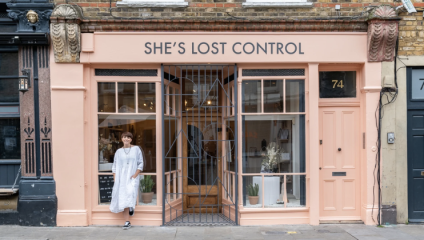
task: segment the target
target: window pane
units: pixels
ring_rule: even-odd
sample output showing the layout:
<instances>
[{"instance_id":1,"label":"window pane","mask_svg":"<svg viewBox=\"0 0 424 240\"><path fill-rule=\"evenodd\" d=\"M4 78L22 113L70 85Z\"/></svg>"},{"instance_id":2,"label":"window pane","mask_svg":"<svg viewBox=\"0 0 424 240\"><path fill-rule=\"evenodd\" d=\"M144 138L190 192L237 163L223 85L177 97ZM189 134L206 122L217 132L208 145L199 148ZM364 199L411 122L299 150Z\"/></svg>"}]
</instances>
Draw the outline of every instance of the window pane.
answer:
<instances>
[{"instance_id":1,"label":"window pane","mask_svg":"<svg viewBox=\"0 0 424 240\"><path fill-rule=\"evenodd\" d=\"M260 176L243 176L243 206L249 208L261 208L262 204L259 200L261 194L262 186L262 177Z\"/></svg>"},{"instance_id":2,"label":"window pane","mask_svg":"<svg viewBox=\"0 0 424 240\"><path fill-rule=\"evenodd\" d=\"M284 81L282 80L264 80L264 112L283 112L283 87Z\"/></svg>"},{"instance_id":3,"label":"window pane","mask_svg":"<svg viewBox=\"0 0 424 240\"><path fill-rule=\"evenodd\" d=\"M138 111L139 113L152 112L156 112L155 89L155 83L138 83Z\"/></svg>"},{"instance_id":4,"label":"window pane","mask_svg":"<svg viewBox=\"0 0 424 240\"><path fill-rule=\"evenodd\" d=\"M0 118L0 159L21 159L20 136L20 118Z\"/></svg>"},{"instance_id":5,"label":"window pane","mask_svg":"<svg viewBox=\"0 0 424 240\"><path fill-rule=\"evenodd\" d=\"M134 137L131 143L133 145L141 147L144 153L145 159L143 172L156 172L156 123L155 116L149 116L131 115L127 116L111 115L102 115L98 116L99 150L99 171L111 171L115 152L123 146L121 135L124 132L131 132Z\"/></svg>"},{"instance_id":6,"label":"window pane","mask_svg":"<svg viewBox=\"0 0 424 240\"><path fill-rule=\"evenodd\" d=\"M19 102L18 79L0 79L0 102ZM0 75L12 75L19 76L18 61L18 55L17 51L12 53L0 53Z\"/></svg>"},{"instance_id":7,"label":"window pane","mask_svg":"<svg viewBox=\"0 0 424 240\"><path fill-rule=\"evenodd\" d=\"M157 181L156 176L152 175L140 175L140 181L138 197L139 199L139 205L148 205L153 206L157 205ZM172 185L171 188L172 190Z\"/></svg>"},{"instance_id":8,"label":"window pane","mask_svg":"<svg viewBox=\"0 0 424 240\"><path fill-rule=\"evenodd\" d=\"M115 83L98 83L98 112L116 112L116 97L115 99L116 94Z\"/></svg>"},{"instance_id":9,"label":"window pane","mask_svg":"<svg viewBox=\"0 0 424 240\"><path fill-rule=\"evenodd\" d=\"M19 96L18 83L18 79L0 79L0 102L19 102Z\"/></svg>"},{"instance_id":10,"label":"window pane","mask_svg":"<svg viewBox=\"0 0 424 240\"><path fill-rule=\"evenodd\" d=\"M356 98L356 71L334 71L332 72L319 72L320 82L320 98Z\"/></svg>"},{"instance_id":11,"label":"window pane","mask_svg":"<svg viewBox=\"0 0 424 240\"><path fill-rule=\"evenodd\" d=\"M118 83L118 101L119 113L134 113L135 111L135 83Z\"/></svg>"},{"instance_id":12,"label":"window pane","mask_svg":"<svg viewBox=\"0 0 424 240\"><path fill-rule=\"evenodd\" d=\"M305 130L304 115L280 115L274 116L271 115L267 116L243 116L242 128L243 138L243 173L258 173L262 172L275 173L297 173L305 171Z\"/></svg>"},{"instance_id":13,"label":"window pane","mask_svg":"<svg viewBox=\"0 0 424 240\"><path fill-rule=\"evenodd\" d=\"M256 80L254 81L244 81L242 84L242 112L246 113L250 113L261 112L261 82L260 80Z\"/></svg>"},{"instance_id":14,"label":"window pane","mask_svg":"<svg viewBox=\"0 0 424 240\"><path fill-rule=\"evenodd\" d=\"M18 60L18 54L17 52L7 53L3 52L2 54L0 51L0 75L19 75Z\"/></svg>"},{"instance_id":15,"label":"window pane","mask_svg":"<svg viewBox=\"0 0 424 240\"><path fill-rule=\"evenodd\" d=\"M302 80L286 80L286 112L304 112L305 110L305 105L304 86L304 81Z\"/></svg>"}]
</instances>

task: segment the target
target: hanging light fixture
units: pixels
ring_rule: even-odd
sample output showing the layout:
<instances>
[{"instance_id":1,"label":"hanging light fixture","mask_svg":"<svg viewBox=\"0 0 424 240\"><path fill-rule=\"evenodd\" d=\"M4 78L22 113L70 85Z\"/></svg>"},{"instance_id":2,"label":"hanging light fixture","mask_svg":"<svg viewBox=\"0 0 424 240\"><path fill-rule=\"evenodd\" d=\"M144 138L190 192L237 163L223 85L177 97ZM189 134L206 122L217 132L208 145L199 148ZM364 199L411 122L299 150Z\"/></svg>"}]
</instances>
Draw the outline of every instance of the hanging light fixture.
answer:
<instances>
[{"instance_id":1,"label":"hanging light fixture","mask_svg":"<svg viewBox=\"0 0 424 240\"><path fill-rule=\"evenodd\" d=\"M27 69L23 69L22 72L23 76L19 76L18 81L19 79L19 91L25 93L31 87L30 82L30 71Z\"/></svg>"}]
</instances>

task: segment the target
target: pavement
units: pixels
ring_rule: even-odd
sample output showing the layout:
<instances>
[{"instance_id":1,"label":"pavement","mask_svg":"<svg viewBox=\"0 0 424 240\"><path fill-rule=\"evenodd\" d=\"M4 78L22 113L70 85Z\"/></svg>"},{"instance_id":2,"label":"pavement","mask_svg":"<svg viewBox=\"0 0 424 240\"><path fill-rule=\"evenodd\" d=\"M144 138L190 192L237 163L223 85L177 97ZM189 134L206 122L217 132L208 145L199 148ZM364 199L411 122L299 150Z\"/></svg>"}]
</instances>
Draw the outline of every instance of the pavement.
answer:
<instances>
[{"instance_id":1,"label":"pavement","mask_svg":"<svg viewBox=\"0 0 424 240\"><path fill-rule=\"evenodd\" d=\"M88 239L99 240L176 240L282 240L288 239L329 240L352 240L356 239L363 240L407 240L424 239L424 225L417 225L413 224L403 225L392 225L384 227L368 226L360 224L322 224L318 226L300 225L247 226L229 227L144 227L134 226L128 230L123 230L118 226L63 227L42 227L0 226L0 240L65 240L84 240Z\"/></svg>"}]
</instances>

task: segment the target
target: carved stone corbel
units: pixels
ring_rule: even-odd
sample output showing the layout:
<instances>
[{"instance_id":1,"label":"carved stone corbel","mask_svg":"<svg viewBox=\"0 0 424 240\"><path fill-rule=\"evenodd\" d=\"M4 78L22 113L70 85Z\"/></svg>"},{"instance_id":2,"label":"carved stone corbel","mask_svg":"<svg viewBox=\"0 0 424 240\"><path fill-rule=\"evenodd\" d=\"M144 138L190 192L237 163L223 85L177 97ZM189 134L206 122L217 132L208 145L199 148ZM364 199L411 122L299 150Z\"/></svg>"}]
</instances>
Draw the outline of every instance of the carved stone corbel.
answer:
<instances>
[{"instance_id":1,"label":"carved stone corbel","mask_svg":"<svg viewBox=\"0 0 424 240\"><path fill-rule=\"evenodd\" d=\"M398 23L400 19L397 14L394 8L390 6L386 5L381 5L373 10L370 14L368 20L368 61L371 62L394 61L396 42L398 35Z\"/></svg>"},{"instance_id":2,"label":"carved stone corbel","mask_svg":"<svg viewBox=\"0 0 424 240\"><path fill-rule=\"evenodd\" d=\"M51 40L54 50L55 62L60 63L77 63L80 61L81 41L81 33L79 24L82 18L82 14L80 8L77 6L64 4L56 7L53 11L51 17L51 23L50 28L51 36Z\"/></svg>"}]
</instances>

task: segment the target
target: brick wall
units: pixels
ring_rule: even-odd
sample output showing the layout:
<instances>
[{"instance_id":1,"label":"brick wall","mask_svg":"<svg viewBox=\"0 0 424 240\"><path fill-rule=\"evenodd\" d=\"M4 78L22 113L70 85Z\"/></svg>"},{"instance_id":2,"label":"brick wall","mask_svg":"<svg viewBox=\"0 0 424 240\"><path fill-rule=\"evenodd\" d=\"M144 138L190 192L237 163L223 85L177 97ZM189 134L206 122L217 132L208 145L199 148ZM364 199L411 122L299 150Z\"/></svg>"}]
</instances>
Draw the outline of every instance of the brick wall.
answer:
<instances>
[{"instance_id":1,"label":"brick wall","mask_svg":"<svg viewBox=\"0 0 424 240\"><path fill-rule=\"evenodd\" d=\"M399 5L399 3L393 3L393 0L307 0L314 3L314 8L242 8L242 3L246 0L189 0L189 7L185 8L116 8L116 0L111 0L111 5L109 0L55 0L56 5L65 3L78 5L82 8L84 16L88 18L106 19L115 18L110 15L109 8L112 7L112 13L114 17L155 18L212 18L216 19L229 18L241 18L245 19L258 18L324 18L342 16L342 17L351 16L359 16L365 7L372 5L378 5L382 3L388 3L394 5ZM335 9L335 5L341 5L341 11L336 13Z\"/></svg>"},{"instance_id":2,"label":"brick wall","mask_svg":"<svg viewBox=\"0 0 424 240\"><path fill-rule=\"evenodd\" d=\"M401 13L402 20L399 24L399 46L398 55L405 56L415 56L424 55L424 36L423 13L421 10L420 12L408 14L409 13Z\"/></svg>"}]
</instances>

